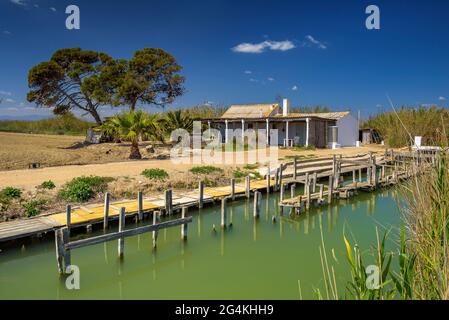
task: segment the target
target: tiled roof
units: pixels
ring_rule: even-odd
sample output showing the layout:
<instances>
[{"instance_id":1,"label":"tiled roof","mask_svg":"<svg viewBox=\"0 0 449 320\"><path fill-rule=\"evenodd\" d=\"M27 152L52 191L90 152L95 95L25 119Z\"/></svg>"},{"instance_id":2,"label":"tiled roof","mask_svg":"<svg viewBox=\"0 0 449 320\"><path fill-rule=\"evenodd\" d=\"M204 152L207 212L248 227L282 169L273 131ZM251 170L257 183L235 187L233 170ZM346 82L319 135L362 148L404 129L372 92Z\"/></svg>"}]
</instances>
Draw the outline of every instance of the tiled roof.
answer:
<instances>
[{"instance_id":1,"label":"tiled roof","mask_svg":"<svg viewBox=\"0 0 449 320\"><path fill-rule=\"evenodd\" d=\"M278 112L279 104L250 104L246 105L233 105L220 117L226 119L234 119L243 118L247 119L252 118L256 119L259 118L265 118L273 115Z\"/></svg>"}]
</instances>

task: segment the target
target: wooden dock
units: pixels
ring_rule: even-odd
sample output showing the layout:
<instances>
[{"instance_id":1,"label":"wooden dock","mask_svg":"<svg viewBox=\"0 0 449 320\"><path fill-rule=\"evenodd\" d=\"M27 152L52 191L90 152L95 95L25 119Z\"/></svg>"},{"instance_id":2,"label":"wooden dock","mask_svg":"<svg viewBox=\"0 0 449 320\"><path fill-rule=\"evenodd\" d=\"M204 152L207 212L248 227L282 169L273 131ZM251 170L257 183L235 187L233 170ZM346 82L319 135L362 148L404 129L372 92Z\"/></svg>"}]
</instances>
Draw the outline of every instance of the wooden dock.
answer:
<instances>
[{"instance_id":1,"label":"wooden dock","mask_svg":"<svg viewBox=\"0 0 449 320\"><path fill-rule=\"evenodd\" d=\"M132 216L139 220L147 218L155 212L170 216L173 212L192 207L202 208L206 204L215 203L223 199L250 198L258 191L281 191L281 207L296 207L305 201L309 206L312 201L324 202L325 198L337 196L344 197L357 190L371 188L375 184L379 186L399 181L403 176L406 165L411 161L421 161L428 163L433 160L433 156L401 153L386 152L381 154L365 154L349 157L336 156L311 160L295 160L281 164L276 168L268 169L265 179L250 180L248 176L243 182L237 183L232 179L230 185L210 188L200 182L198 188L189 192L175 193L171 190L167 190L162 194L146 198L140 191L137 199L110 202L107 194L103 204L73 207L68 206L66 212L15 221L0 223L0 242L32 236L37 236L66 227L72 228L86 227L89 231L94 224L102 224L107 229L109 221L119 219L120 211L123 207L127 217ZM285 187L302 183L308 191L305 196L284 199ZM354 185L341 185L340 180L343 175L352 172ZM372 177L365 183L360 180L362 176L362 170ZM323 180L330 179L332 183L318 183ZM386 175L392 169L395 173ZM377 174L380 169L381 173Z\"/></svg>"}]
</instances>

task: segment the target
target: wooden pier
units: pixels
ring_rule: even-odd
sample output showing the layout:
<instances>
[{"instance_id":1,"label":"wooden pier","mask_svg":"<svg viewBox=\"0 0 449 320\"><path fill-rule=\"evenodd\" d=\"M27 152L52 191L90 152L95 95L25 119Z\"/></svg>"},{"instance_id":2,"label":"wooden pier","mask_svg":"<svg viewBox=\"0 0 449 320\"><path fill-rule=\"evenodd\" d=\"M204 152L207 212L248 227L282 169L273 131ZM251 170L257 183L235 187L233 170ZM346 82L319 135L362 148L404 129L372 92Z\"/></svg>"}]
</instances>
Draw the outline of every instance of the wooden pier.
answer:
<instances>
[{"instance_id":1,"label":"wooden pier","mask_svg":"<svg viewBox=\"0 0 449 320\"><path fill-rule=\"evenodd\" d=\"M32 218L0 223L0 242L32 236L38 236L67 227L72 229L83 227L90 231L93 225L102 225L107 230L110 222L119 219L120 211L123 207L127 217L132 216L138 221L148 218L156 212L170 217L174 212L179 212L184 208L201 208L206 205L219 202L225 198L230 201L240 198L250 198L257 192L280 191L282 199L279 203L281 207L309 208L312 202L322 203L329 202L336 197L344 198L353 195L359 190L374 189L381 186L394 184L410 175L410 163L431 164L436 154L404 153L385 151L385 153L371 153L348 157L336 156L331 157L305 160L295 160L281 164L276 168L268 168L264 179L251 180L248 176L243 182L237 183L231 178L230 185L218 187L204 187L204 183L200 182L198 189L187 192L178 193L168 190L162 194L150 197L146 197L139 191L137 199L111 202L107 193L103 204L73 207L68 206L66 212ZM286 198L286 187L298 184L304 186L305 194L300 196ZM352 174L353 182L348 184L341 184L342 176ZM362 171L367 173L368 178L362 181Z\"/></svg>"}]
</instances>

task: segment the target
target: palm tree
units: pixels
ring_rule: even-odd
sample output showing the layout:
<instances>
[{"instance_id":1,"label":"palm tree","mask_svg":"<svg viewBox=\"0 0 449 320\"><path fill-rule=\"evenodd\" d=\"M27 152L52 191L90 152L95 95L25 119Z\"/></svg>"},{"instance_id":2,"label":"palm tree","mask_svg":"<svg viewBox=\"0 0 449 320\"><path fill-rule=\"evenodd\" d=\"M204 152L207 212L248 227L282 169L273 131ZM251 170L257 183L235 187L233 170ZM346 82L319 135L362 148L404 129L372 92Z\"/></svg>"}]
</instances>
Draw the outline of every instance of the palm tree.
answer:
<instances>
[{"instance_id":1,"label":"palm tree","mask_svg":"<svg viewBox=\"0 0 449 320\"><path fill-rule=\"evenodd\" d=\"M159 137L161 130L159 117L155 115L151 115L141 110L135 111L130 110L116 115L105 122L101 127L102 130L105 134L119 138L119 139L131 142L130 159L141 159L142 157L138 146L139 139L150 137Z\"/></svg>"},{"instance_id":2,"label":"palm tree","mask_svg":"<svg viewBox=\"0 0 449 320\"><path fill-rule=\"evenodd\" d=\"M171 132L177 129L184 129L190 132L193 130L193 120L191 116L190 116L188 112L181 110L177 110L173 111L170 111L166 113L164 119L163 118L164 128L165 132L170 136Z\"/></svg>"}]
</instances>

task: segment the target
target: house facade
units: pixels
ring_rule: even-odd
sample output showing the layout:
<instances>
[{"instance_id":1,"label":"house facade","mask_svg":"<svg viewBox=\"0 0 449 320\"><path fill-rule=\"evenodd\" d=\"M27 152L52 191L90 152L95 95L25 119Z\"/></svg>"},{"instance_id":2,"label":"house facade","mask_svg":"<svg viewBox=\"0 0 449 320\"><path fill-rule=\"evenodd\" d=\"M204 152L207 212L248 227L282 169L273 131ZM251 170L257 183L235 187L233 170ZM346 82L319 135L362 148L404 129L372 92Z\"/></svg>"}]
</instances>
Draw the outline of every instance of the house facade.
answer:
<instances>
[{"instance_id":1,"label":"house facade","mask_svg":"<svg viewBox=\"0 0 449 320\"><path fill-rule=\"evenodd\" d=\"M282 107L278 104L265 104L233 105L219 118L201 119L208 122L209 127L220 130L223 144L229 142L232 137L232 131L238 129L244 130L251 129L257 130L262 129L269 131L276 128L278 133L277 141L273 141L269 136L266 137L267 141L267 145L275 145L287 147L298 146L314 146L318 148L323 148L343 146L355 146L358 139L358 121L348 112L310 113L289 113L289 100L283 99Z\"/></svg>"}]
</instances>

